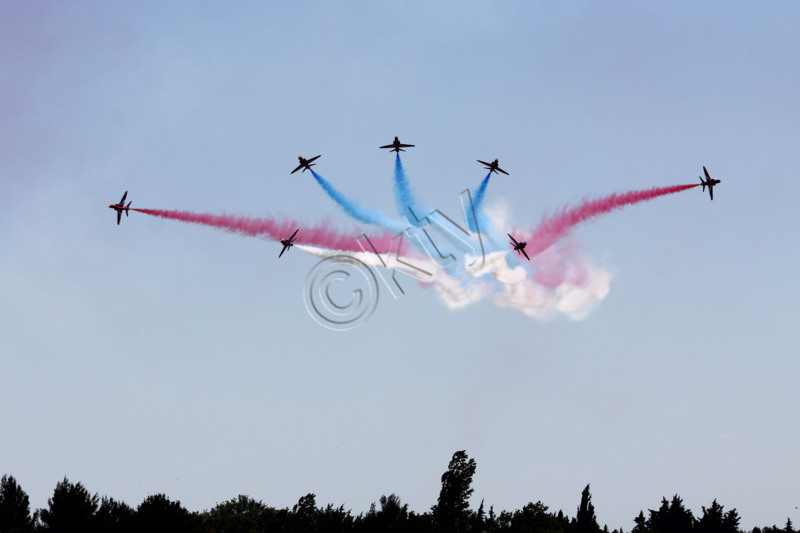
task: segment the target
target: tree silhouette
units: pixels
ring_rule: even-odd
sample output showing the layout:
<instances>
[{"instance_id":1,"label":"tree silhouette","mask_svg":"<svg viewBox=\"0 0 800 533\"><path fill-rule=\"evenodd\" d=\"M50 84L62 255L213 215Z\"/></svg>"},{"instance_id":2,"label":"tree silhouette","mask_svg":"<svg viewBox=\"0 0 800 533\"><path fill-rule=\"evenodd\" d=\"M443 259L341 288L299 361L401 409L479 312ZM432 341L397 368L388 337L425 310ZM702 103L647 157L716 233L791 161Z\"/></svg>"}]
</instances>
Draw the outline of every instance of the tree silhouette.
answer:
<instances>
[{"instance_id":1,"label":"tree silhouette","mask_svg":"<svg viewBox=\"0 0 800 533\"><path fill-rule=\"evenodd\" d=\"M510 531L524 533L561 533L567 530L568 524L561 520L556 516L548 512L548 507L538 500L536 503L528 503L520 510L516 511L511 515L510 520L507 525Z\"/></svg>"},{"instance_id":2,"label":"tree silhouette","mask_svg":"<svg viewBox=\"0 0 800 533\"><path fill-rule=\"evenodd\" d=\"M388 496L382 495L379 500L381 510L377 510L375 504L371 504L369 512L362 519L364 531L379 532L395 533L406 531L408 524L409 513L407 504L402 504L400 499L395 493Z\"/></svg>"},{"instance_id":3,"label":"tree silhouette","mask_svg":"<svg viewBox=\"0 0 800 533\"><path fill-rule=\"evenodd\" d=\"M78 532L82 533L93 529L94 515L98 508L98 494L91 495L80 482L76 484L71 484L65 476L63 480L57 484L52 498L48 499L48 508L40 510L38 514L39 524L36 524L40 530L58 533Z\"/></svg>"},{"instance_id":4,"label":"tree silhouette","mask_svg":"<svg viewBox=\"0 0 800 533\"><path fill-rule=\"evenodd\" d=\"M201 531L201 521L199 517L185 509L178 501L172 502L165 494L155 494L147 497L138 507L136 513L136 525L138 531L146 531L150 533L193 533Z\"/></svg>"},{"instance_id":5,"label":"tree silhouette","mask_svg":"<svg viewBox=\"0 0 800 533\"><path fill-rule=\"evenodd\" d=\"M99 532L132 533L136 531L135 526L135 517L136 513L134 509L123 502L116 501L112 498L104 497L101 500L100 505L94 516L94 523L95 531Z\"/></svg>"},{"instance_id":6,"label":"tree silhouette","mask_svg":"<svg viewBox=\"0 0 800 533\"><path fill-rule=\"evenodd\" d=\"M317 513L317 530L321 532L342 533L353 531L354 520L349 510L345 510L343 505L336 507L329 503L324 510L320 509Z\"/></svg>"},{"instance_id":7,"label":"tree silhouette","mask_svg":"<svg viewBox=\"0 0 800 533\"><path fill-rule=\"evenodd\" d=\"M315 494L310 493L298 499L298 503L293 506L291 515L292 519L292 523L295 531L308 532L313 532L317 531L317 510L315 498Z\"/></svg>"},{"instance_id":8,"label":"tree silhouette","mask_svg":"<svg viewBox=\"0 0 800 533\"><path fill-rule=\"evenodd\" d=\"M483 533L494 533L500 530L500 526L499 517L495 514L493 506L490 506L482 525L482 529Z\"/></svg>"},{"instance_id":9,"label":"tree silhouette","mask_svg":"<svg viewBox=\"0 0 800 533\"><path fill-rule=\"evenodd\" d=\"M703 515L696 521L694 529L695 533L738 533L739 529L739 519L738 514L735 509L725 513L722 505L718 504L715 498L709 508L702 507Z\"/></svg>"},{"instance_id":10,"label":"tree silhouette","mask_svg":"<svg viewBox=\"0 0 800 533\"><path fill-rule=\"evenodd\" d=\"M30 514L29 497L19 486L13 476L4 475L0 480L0 533L28 533L33 531L33 520Z\"/></svg>"},{"instance_id":11,"label":"tree silhouette","mask_svg":"<svg viewBox=\"0 0 800 533\"><path fill-rule=\"evenodd\" d=\"M275 509L267 506L261 502L240 494L237 498L218 504L211 510L204 514L206 526L216 533L254 533L277 529L278 517L279 512Z\"/></svg>"},{"instance_id":12,"label":"tree silhouette","mask_svg":"<svg viewBox=\"0 0 800 533\"><path fill-rule=\"evenodd\" d=\"M437 504L432 508L433 520L438 530L446 533L465 530L469 516L468 510L469 506L468 500L473 491L471 487L472 479L476 469L476 463L474 459L468 459L466 451L456 451L452 457L447 470L441 477L442 486Z\"/></svg>"},{"instance_id":13,"label":"tree silhouette","mask_svg":"<svg viewBox=\"0 0 800 533\"><path fill-rule=\"evenodd\" d=\"M579 533L599 533L601 530L597 522L593 504L591 502L590 486L588 483L582 492L581 499L576 515L574 532Z\"/></svg>"},{"instance_id":14,"label":"tree silhouette","mask_svg":"<svg viewBox=\"0 0 800 533\"><path fill-rule=\"evenodd\" d=\"M0 533L65 532L98 533L112 532L131 533L251 533L262 532L299 533L440 533L608 533L608 527L598 525L588 484L582 492L576 516L570 520L561 510L554 514L541 501L526 504L521 510L495 512L491 505L487 512L483 499L477 512L469 510L469 498L473 493L472 482L476 469L475 459L469 459L465 451L454 452L446 472L441 476L442 486L437 503L426 513L416 514L394 494L381 497L366 514L355 517L343 505L318 507L313 492L304 496L291 508L275 509L244 495L220 504L201 514L189 512L177 501L173 502L163 494L148 496L135 510L123 502L89 493L81 483L73 484L65 477L57 485L46 509L38 509L31 518L28 497L10 474L0 477ZM669 501L664 497L658 510L650 510L647 518L641 510L634 520L633 533L740 533L738 512L734 509L727 511L714 499L709 507L702 507L702 515L696 520L677 494ZM754 529L749 533L797 533L790 518L783 528L773 525Z\"/></svg>"},{"instance_id":15,"label":"tree silhouette","mask_svg":"<svg viewBox=\"0 0 800 533\"><path fill-rule=\"evenodd\" d=\"M657 511L649 510L649 517L647 523L649 530L654 533L688 533L693 531L694 524L695 520L691 512L684 507L681 499L676 493L670 503L663 497L661 506Z\"/></svg>"},{"instance_id":16,"label":"tree silhouette","mask_svg":"<svg viewBox=\"0 0 800 533\"><path fill-rule=\"evenodd\" d=\"M650 530L647 524L647 520L644 516L643 512L641 510L639 514L634 520L635 525L631 533L649 533Z\"/></svg>"}]
</instances>

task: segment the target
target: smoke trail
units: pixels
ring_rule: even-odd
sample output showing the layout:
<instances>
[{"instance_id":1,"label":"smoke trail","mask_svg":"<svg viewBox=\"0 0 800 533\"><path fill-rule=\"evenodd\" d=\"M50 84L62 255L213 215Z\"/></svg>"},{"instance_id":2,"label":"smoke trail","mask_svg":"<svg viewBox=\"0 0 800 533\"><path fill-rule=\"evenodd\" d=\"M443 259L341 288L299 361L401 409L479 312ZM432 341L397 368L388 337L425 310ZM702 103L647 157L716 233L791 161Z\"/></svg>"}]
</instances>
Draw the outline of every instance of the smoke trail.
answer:
<instances>
[{"instance_id":1,"label":"smoke trail","mask_svg":"<svg viewBox=\"0 0 800 533\"><path fill-rule=\"evenodd\" d=\"M485 195L492 173L490 171L482 181L476 192L473 200L475 212L479 223L483 232L488 235L494 246L503 246L505 242L495 231L494 226L484 212L483 205ZM473 218L468 219L471 231L477 231Z\"/></svg>"},{"instance_id":2,"label":"smoke trail","mask_svg":"<svg viewBox=\"0 0 800 533\"><path fill-rule=\"evenodd\" d=\"M371 267L395 268L412 275L424 286L433 286L445 307L451 310L463 309L489 297L497 306L512 307L537 320L551 320L562 316L575 321L583 320L609 294L611 274L608 270L594 265L582 256L578 255L576 245L558 243L533 260L531 266L538 261L532 274L527 270L528 264L510 267L507 262L507 250L488 253L485 262L473 263L468 256L462 256L456 268L445 269L437 268L434 262L421 258L398 257L388 254L379 258L373 253L343 252ZM325 258L344 255L343 253L314 247L300 245L299 249L317 257ZM418 275L420 271L433 272L432 278L423 280ZM543 275L539 277L540 267Z\"/></svg>"},{"instance_id":3,"label":"smoke trail","mask_svg":"<svg viewBox=\"0 0 800 533\"><path fill-rule=\"evenodd\" d=\"M527 239L528 244L526 249L531 257L542 252L570 233L574 226L592 218L629 205L651 200L658 197L675 193L699 186L694 184L665 187L656 187L646 190L632 191L624 193L614 193L608 196L593 200L587 200L575 207L571 208L566 207L551 217L544 217L541 223L535 228Z\"/></svg>"},{"instance_id":4,"label":"smoke trail","mask_svg":"<svg viewBox=\"0 0 800 533\"><path fill-rule=\"evenodd\" d=\"M246 236L266 238L277 241L283 238L288 238L296 229L301 228L297 236L297 243L303 243L336 250L351 251L361 251L356 239L357 233L343 234L331 229L331 224L323 222L311 227L307 227L294 220L287 219L279 220L270 217L264 218L256 218L239 215L215 215L185 211L142 209L132 208L130 210L157 217L213 227L221 230ZM386 233L369 239L377 246L388 247L393 235Z\"/></svg>"},{"instance_id":5,"label":"smoke trail","mask_svg":"<svg viewBox=\"0 0 800 533\"><path fill-rule=\"evenodd\" d=\"M462 283L458 291L442 291L443 284L437 275L436 285L448 308L454 309L471 304L473 300L490 294L495 305L513 307L534 318L541 320L550 320L562 315L576 321L584 319L599 302L607 296L610 290L611 273L604 268L595 266L583 257L574 255L572 249L560 249L558 254L562 261L562 274L556 283L543 284L534 276L533 280L524 266L508 267L507 252L496 252L488 255L485 264L478 269L467 268L467 272L477 283L482 280L484 284ZM494 278L493 283L488 283L483 275L489 273Z\"/></svg>"},{"instance_id":6,"label":"smoke trail","mask_svg":"<svg viewBox=\"0 0 800 533\"><path fill-rule=\"evenodd\" d=\"M562 241L576 225L613 210L698 186L693 184L617 193L595 200L586 200L574 208L567 206L552 216L545 216L540 224L528 231L527 248L531 261L511 259L505 241L497 236L495 228L507 229L507 217L489 206L484 214L484 199L491 173L487 174L476 191L473 205L477 217L467 216L468 228L474 232L480 224L480 235L488 235L495 246L480 249L487 252L483 261L476 261L468 254L452 252L454 262L441 263L418 253L430 250L423 238L442 237L448 242L431 241L437 251L449 257L451 248L464 244L444 227L438 227L439 218L431 214L436 231L430 233L427 228L409 227L406 221L393 220L381 212L361 208L312 170L315 179L348 216L363 223L374 225L390 232L369 239L380 256L363 249L356 239L361 233L344 234L332 229L326 220L312 227L302 226L293 220L270 217L255 218L238 215L214 215L180 211L130 209L149 215L213 227L238 234L275 240L288 237L296 228L301 227L297 240L298 248L317 257L326 258L346 254L371 267L395 269L411 275L426 286L434 286L448 309L460 309L489 297L496 305L513 307L536 319L548 319L563 316L580 321L609 294L612 275L607 269L593 265L572 243ZM426 214L417 206L398 154L395 163L395 198L398 209L405 216L409 208L424 220ZM407 241L416 247L417 257L409 257L408 250L392 250L393 236L404 232ZM423 271L432 272L424 281L418 274Z\"/></svg>"},{"instance_id":7,"label":"smoke trail","mask_svg":"<svg viewBox=\"0 0 800 533\"><path fill-rule=\"evenodd\" d=\"M312 169L311 171L312 175L329 196L351 217L361 222L378 226L385 230L396 234L402 232L408 227L406 222L396 221L389 218L379 211L371 210L362 208L339 191L330 183Z\"/></svg>"},{"instance_id":8,"label":"smoke trail","mask_svg":"<svg viewBox=\"0 0 800 533\"><path fill-rule=\"evenodd\" d=\"M421 217L425 215L425 211L418 207L414 196L410 188L409 182L404 171L400 157L398 152L396 156L394 173L395 177L394 190L398 213L402 217L409 219L413 225L415 222L416 217ZM415 217L409 216L409 208L414 212Z\"/></svg>"},{"instance_id":9,"label":"smoke trail","mask_svg":"<svg viewBox=\"0 0 800 533\"><path fill-rule=\"evenodd\" d=\"M389 269L398 269L418 279L426 279L428 273L435 270L436 266L425 257L418 257L406 255L401 256L391 253L383 253L379 250L380 255L370 251L363 252L345 251L346 253L321 247L305 245L296 245L298 249L310 255L325 259L344 256L351 257L370 267L379 267Z\"/></svg>"},{"instance_id":10,"label":"smoke trail","mask_svg":"<svg viewBox=\"0 0 800 533\"><path fill-rule=\"evenodd\" d=\"M417 206L398 154L395 164L395 193L397 206L405 220L401 221L392 220L381 212L362 208L339 191L330 183L312 169L312 175L334 201L351 217L364 223L375 225L396 234L404 233L415 242L419 243L418 239L412 238L421 236L416 227L426 227L429 223L426 217L427 213L422 210ZM452 244L464 246L460 241L453 241L451 237L446 231L442 235L450 241L447 245L439 245L440 251L446 255L455 253ZM409 207L413 210L414 215L408 212Z\"/></svg>"},{"instance_id":11,"label":"smoke trail","mask_svg":"<svg viewBox=\"0 0 800 533\"><path fill-rule=\"evenodd\" d=\"M480 213L482 210L482 206L484 197L492 172L489 172L480 185L475 194L474 199L475 210Z\"/></svg>"}]
</instances>

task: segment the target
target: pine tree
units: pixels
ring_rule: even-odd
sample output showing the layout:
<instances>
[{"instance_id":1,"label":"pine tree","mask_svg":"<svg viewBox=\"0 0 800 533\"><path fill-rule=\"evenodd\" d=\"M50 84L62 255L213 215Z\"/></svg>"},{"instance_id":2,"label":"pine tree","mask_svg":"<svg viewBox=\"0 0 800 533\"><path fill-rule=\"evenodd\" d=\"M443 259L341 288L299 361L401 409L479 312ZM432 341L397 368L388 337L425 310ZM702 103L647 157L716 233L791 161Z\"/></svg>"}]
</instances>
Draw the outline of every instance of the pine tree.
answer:
<instances>
[{"instance_id":1,"label":"pine tree","mask_svg":"<svg viewBox=\"0 0 800 533\"><path fill-rule=\"evenodd\" d=\"M58 483L54 491L53 497L48 499L48 508L39 510L38 515L43 531L66 532L82 532L92 530L96 511L98 510L99 498L97 494L91 495L80 482L72 485L66 477Z\"/></svg>"},{"instance_id":2,"label":"pine tree","mask_svg":"<svg viewBox=\"0 0 800 533\"><path fill-rule=\"evenodd\" d=\"M0 532L5 533L25 533L33 531L33 521L30 514L29 497L19 486L13 476L4 475L0 481Z\"/></svg>"}]
</instances>

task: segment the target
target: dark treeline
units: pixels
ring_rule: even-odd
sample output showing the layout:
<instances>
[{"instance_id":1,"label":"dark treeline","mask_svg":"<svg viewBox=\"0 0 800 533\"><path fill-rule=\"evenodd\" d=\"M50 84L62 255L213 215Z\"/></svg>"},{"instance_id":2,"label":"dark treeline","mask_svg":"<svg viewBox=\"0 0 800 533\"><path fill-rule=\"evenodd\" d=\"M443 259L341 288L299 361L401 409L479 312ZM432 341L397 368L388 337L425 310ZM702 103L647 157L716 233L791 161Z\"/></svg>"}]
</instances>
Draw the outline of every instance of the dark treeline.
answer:
<instances>
[{"instance_id":1,"label":"dark treeline","mask_svg":"<svg viewBox=\"0 0 800 533\"><path fill-rule=\"evenodd\" d=\"M470 509L469 502L476 462L463 451L457 451L441 478L442 485L438 499L428 512L416 514L395 495L381 496L377 504L373 503L368 512L356 516L342 506L318 506L314 494L304 495L292 508L276 509L250 497L241 495L203 512L190 512L177 501L172 501L164 494L151 495L135 508L112 498L90 493L80 482L72 483L65 477L56 487L47 507L30 512L28 496L11 475L4 475L0 481L0 533L67 532L93 533L116 532L181 533L332 532L351 533L404 533L408 532L475 533L608 533L608 527L598 525L588 485L584 488L574 517L552 512L541 502L529 503L519 510L495 512L492 506L486 509L482 500L477 510ZM739 518L736 509L726 510L714 500L698 517L684 507L681 498L675 494L671 500L663 499L659 508L640 512L633 520L632 533L740 533ZM771 526L753 529L752 533L795 533L790 519L784 527Z\"/></svg>"}]
</instances>

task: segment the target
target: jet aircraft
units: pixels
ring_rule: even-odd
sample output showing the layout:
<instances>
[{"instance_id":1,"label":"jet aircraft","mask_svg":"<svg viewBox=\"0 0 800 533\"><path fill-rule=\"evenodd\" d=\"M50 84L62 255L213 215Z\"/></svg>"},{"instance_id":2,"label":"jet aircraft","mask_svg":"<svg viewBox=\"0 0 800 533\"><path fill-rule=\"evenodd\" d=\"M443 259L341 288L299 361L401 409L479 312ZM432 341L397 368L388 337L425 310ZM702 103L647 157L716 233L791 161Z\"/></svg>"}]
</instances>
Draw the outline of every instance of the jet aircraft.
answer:
<instances>
[{"instance_id":1,"label":"jet aircraft","mask_svg":"<svg viewBox=\"0 0 800 533\"><path fill-rule=\"evenodd\" d=\"M299 164L290 174L294 173L302 168L304 173L306 169L310 170L312 166L316 165L311 163L322 156L319 155L312 158L308 159L303 158L302 156L298 156Z\"/></svg>"},{"instance_id":2,"label":"jet aircraft","mask_svg":"<svg viewBox=\"0 0 800 533\"><path fill-rule=\"evenodd\" d=\"M279 255L279 259L284 252L293 246L296 235L299 231L299 227L288 239L281 239L280 242L283 246L283 248Z\"/></svg>"},{"instance_id":3,"label":"jet aircraft","mask_svg":"<svg viewBox=\"0 0 800 533\"><path fill-rule=\"evenodd\" d=\"M705 187L708 186L711 200L713 201L713 186L721 182L721 180L714 179L710 178L709 174L704 165L703 168L706 178L705 182L702 177L699 178L701 182L702 186L702 190L705 191Z\"/></svg>"},{"instance_id":4,"label":"jet aircraft","mask_svg":"<svg viewBox=\"0 0 800 533\"><path fill-rule=\"evenodd\" d=\"M510 244L514 250L521 254L525 256L526 259L530 261L530 259L524 249L528 243L524 241L520 242L516 241L510 234L507 234L511 240Z\"/></svg>"},{"instance_id":5,"label":"jet aircraft","mask_svg":"<svg viewBox=\"0 0 800 533\"><path fill-rule=\"evenodd\" d=\"M484 165L486 169L490 170L490 173L494 172L495 173L500 172L509 176L508 172L504 171L503 169L499 168L499 161L500 160L496 159L490 163L484 162L486 161L476 160L480 163Z\"/></svg>"},{"instance_id":6,"label":"jet aircraft","mask_svg":"<svg viewBox=\"0 0 800 533\"><path fill-rule=\"evenodd\" d=\"M121 219L122 211L125 211L126 216L130 215L129 214L129 209L132 202L130 200L126 206L125 202L128 191L125 191L119 203L115 204L110 204L108 207L116 210L117 218L117 223L119 226Z\"/></svg>"},{"instance_id":7,"label":"jet aircraft","mask_svg":"<svg viewBox=\"0 0 800 533\"><path fill-rule=\"evenodd\" d=\"M389 148L391 152L406 151L402 148L413 147L416 145L406 144L401 144L397 136L395 136L393 143L383 146L378 147L381 149L385 149Z\"/></svg>"}]
</instances>

